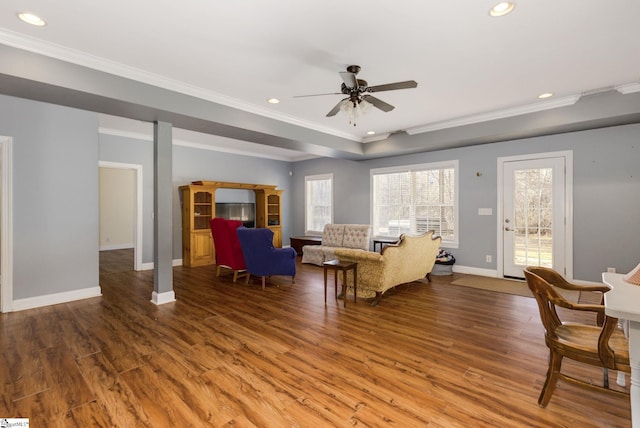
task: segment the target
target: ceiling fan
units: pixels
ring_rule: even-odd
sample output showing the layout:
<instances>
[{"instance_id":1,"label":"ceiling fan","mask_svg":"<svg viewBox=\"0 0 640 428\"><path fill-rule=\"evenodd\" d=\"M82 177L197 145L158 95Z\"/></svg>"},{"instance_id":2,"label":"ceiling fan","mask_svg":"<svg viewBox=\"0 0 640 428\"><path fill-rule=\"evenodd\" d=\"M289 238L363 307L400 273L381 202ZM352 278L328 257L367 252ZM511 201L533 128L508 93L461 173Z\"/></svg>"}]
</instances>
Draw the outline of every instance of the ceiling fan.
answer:
<instances>
[{"instance_id":1,"label":"ceiling fan","mask_svg":"<svg viewBox=\"0 0 640 428\"><path fill-rule=\"evenodd\" d=\"M392 111L395 107L369 94L378 92L401 89L413 88L417 88L417 82L412 80L373 86L368 86L367 81L355 77L362 68L357 65L351 65L346 68L346 72L338 72L344 81L341 85L341 92L337 93L332 93L296 96L297 97L304 97L328 95L338 95L343 94L348 96L342 100L326 114L327 118L333 116L346 107L356 109L364 100L377 108L385 112Z\"/></svg>"}]
</instances>

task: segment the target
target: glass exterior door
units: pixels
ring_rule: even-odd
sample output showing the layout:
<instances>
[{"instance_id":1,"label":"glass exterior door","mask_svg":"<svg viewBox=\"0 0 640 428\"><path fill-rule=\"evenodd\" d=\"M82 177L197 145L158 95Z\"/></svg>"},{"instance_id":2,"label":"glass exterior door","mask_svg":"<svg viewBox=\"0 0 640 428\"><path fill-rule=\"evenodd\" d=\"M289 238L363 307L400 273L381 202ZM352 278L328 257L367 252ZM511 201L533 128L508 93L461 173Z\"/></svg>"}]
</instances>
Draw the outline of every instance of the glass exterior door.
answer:
<instances>
[{"instance_id":1,"label":"glass exterior door","mask_svg":"<svg viewBox=\"0 0 640 428\"><path fill-rule=\"evenodd\" d=\"M564 259L565 213L564 202L565 198L564 157L507 162L504 165L503 235L504 255L503 265L505 277L523 278L523 267L528 266L542 266L551 268L564 273L565 263Z\"/></svg>"}]
</instances>

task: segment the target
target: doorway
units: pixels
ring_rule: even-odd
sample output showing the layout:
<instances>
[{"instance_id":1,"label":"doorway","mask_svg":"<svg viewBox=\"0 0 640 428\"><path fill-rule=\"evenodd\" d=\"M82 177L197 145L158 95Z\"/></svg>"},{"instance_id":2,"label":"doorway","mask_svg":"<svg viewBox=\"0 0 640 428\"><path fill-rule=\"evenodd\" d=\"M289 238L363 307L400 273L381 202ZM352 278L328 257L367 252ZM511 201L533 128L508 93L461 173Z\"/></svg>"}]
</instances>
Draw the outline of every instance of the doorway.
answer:
<instances>
[{"instance_id":1,"label":"doorway","mask_svg":"<svg viewBox=\"0 0 640 428\"><path fill-rule=\"evenodd\" d=\"M529 265L549 267L559 272L565 277L572 278L572 222L571 218L572 206L572 152L555 152L524 156L503 158L498 159L499 184L498 209L498 276L510 278L524 279L523 268Z\"/></svg>"},{"instance_id":2,"label":"doorway","mask_svg":"<svg viewBox=\"0 0 640 428\"><path fill-rule=\"evenodd\" d=\"M125 203L119 204L125 207L124 212L120 211L117 215L124 217L119 221L112 221L110 227L112 231L105 235L103 231L106 222L114 218L105 219L101 207L100 230L100 238L99 247L101 251L101 262L103 258L103 251L118 251L117 258L109 258L109 260L120 260L125 264L130 263L135 271L142 271L142 246L143 242L142 231L143 227L142 222L142 165L100 161L99 166L101 173L101 177L121 177L111 186L113 193L109 197L116 198L122 198ZM100 199L102 205L104 196L102 185ZM131 254L132 260L127 261L122 258L128 258ZM114 237L121 233L125 236ZM108 171L112 174L103 174Z\"/></svg>"}]
</instances>

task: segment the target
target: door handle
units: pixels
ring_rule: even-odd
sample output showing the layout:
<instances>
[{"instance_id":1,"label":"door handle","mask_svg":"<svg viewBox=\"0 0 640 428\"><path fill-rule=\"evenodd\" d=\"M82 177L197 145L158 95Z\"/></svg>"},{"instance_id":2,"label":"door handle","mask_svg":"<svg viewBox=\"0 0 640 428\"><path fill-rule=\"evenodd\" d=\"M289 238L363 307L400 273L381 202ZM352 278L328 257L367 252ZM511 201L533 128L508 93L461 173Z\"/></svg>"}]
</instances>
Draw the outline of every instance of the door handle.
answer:
<instances>
[{"instance_id":1,"label":"door handle","mask_svg":"<svg viewBox=\"0 0 640 428\"><path fill-rule=\"evenodd\" d=\"M507 231L512 231L514 230L508 227L505 227L504 230Z\"/></svg>"}]
</instances>

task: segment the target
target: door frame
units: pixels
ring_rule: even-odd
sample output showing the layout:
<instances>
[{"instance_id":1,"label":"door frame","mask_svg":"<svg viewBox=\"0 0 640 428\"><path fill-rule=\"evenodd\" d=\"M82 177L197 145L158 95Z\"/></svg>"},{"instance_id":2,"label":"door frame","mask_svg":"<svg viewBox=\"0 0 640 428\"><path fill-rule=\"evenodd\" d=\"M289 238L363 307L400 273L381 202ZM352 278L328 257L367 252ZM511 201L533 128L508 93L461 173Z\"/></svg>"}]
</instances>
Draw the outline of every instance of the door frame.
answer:
<instances>
[{"instance_id":1,"label":"door frame","mask_svg":"<svg viewBox=\"0 0 640 428\"><path fill-rule=\"evenodd\" d=\"M1 303L0 312L11 312L13 308L13 214L12 210L13 204L13 189L12 182L13 177L12 138L5 136L0 136L1 176L2 176L0 206L1 217L0 226L0 273L1 277L0 284L0 297Z\"/></svg>"},{"instance_id":2,"label":"door frame","mask_svg":"<svg viewBox=\"0 0 640 428\"><path fill-rule=\"evenodd\" d=\"M502 157L497 158L497 175L498 179L497 188L497 213L496 217L497 225L497 275L500 279L504 277L504 235L503 222L504 214L503 210L504 200L503 187L504 189L504 164L508 162L533 160L551 158L564 158L565 170L565 198L564 202L565 206L565 233L563 238L565 242L564 248L565 268L563 275L568 281L573 280L573 150L539 153Z\"/></svg>"},{"instance_id":3,"label":"door frame","mask_svg":"<svg viewBox=\"0 0 640 428\"><path fill-rule=\"evenodd\" d=\"M135 238L134 247L134 271L141 271L143 262L142 263L143 255L142 247L143 241L143 167L139 164L132 164L116 162L103 161L99 161L99 168L108 168L133 170L135 174L136 187L135 192L135 198L136 200L134 205L135 213L135 229L134 234Z\"/></svg>"}]
</instances>

